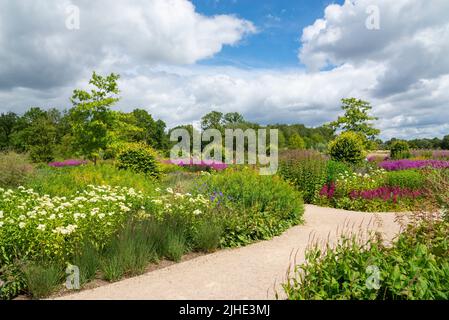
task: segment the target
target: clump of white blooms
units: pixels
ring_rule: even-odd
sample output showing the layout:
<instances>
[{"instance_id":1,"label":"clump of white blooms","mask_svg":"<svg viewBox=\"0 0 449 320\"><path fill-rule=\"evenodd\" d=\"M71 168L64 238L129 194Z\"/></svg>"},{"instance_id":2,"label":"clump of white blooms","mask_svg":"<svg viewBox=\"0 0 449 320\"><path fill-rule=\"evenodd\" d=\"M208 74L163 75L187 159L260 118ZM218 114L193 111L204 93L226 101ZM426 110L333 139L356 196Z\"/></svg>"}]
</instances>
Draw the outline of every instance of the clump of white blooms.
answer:
<instances>
[{"instance_id":1,"label":"clump of white blooms","mask_svg":"<svg viewBox=\"0 0 449 320\"><path fill-rule=\"evenodd\" d=\"M194 216L204 215L213 204L209 199L200 194L196 195L176 192L171 187L164 190L156 189L157 196L151 198L145 197L143 193L132 188L89 185L84 191L65 197L42 195L33 190L21 187L15 190L0 188L0 252L12 243L18 246L15 251L29 252L30 248L37 248L47 255L65 257L74 251L76 240L86 237L95 237L96 243L105 243L131 215L141 219L153 217L157 219L167 214L182 214Z\"/></svg>"},{"instance_id":2,"label":"clump of white blooms","mask_svg":"<svg viewBox=\"0 0 449 320\"><path fill-rule=\"evenodd\" d=\"M32 189L21 187L15 190L0 188L0 250L12 242L22 245L25 252L27 247L42 247L48 251L58 255L69 246L67 242L73 237L82 237L83 232L92 233L99 239L105 239L114 232L126 220L128 215L142 206L144 199L143 193L132 188L89 185L85 191L77 193L69 197L54 197L39 194Z\"/></svg>"}]
</instances>

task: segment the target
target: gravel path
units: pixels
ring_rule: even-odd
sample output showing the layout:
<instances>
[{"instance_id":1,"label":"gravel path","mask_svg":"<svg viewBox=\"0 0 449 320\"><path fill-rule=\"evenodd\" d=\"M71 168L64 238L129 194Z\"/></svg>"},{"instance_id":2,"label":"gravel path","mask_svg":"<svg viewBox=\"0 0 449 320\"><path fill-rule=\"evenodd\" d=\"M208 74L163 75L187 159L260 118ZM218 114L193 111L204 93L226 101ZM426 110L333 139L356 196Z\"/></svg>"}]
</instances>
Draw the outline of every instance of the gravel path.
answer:
<instances>
[{"instance_id":1,"label":"gravel path","mask_svg":"<svg viewBox=\"0 0 449 320\"><path fill-rule=\"evenodd\" d=\"M295 254L297 263L303 262L305 249L311 237L335 242L337 227L341 230L343 226L367 229L368 228L382 231L388 239L392 237L400 230L393 213L372 214L346 211L307 205L305 215L306 224L289 229L281 236L269 241L260 242L243 248L223 250L215 253L177 264L133 278L59 298L72 300L83 299L203 299L243 300L248 299L274 299L276 290L282 295L280 284L285 280L288 267L293 263Z\"/></svg>"}]
</instances>

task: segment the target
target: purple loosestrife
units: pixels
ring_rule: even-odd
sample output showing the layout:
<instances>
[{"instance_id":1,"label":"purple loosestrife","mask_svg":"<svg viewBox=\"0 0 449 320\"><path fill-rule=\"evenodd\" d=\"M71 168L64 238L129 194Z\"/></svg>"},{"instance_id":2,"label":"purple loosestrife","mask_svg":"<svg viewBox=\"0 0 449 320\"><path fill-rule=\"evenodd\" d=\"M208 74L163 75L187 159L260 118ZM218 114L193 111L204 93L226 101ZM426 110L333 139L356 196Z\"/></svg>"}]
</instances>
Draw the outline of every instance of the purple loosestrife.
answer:
<instances>
[{"instance_id":1,"label":"purple loosestrife","mask_svg":"<svg viewBox=\"0 0 449 320\"><path fill-rule=\"evenodd\" d=\"M336 189L336 186L334 182L329 183L331 184L325 184L322 188L320 192L320 196L325 196L330 199L334 197Z\"/></svg>"},{"instance_id":2,"label":"purple loosestrife","mask_svg":"<svg viewBox=\"0 0 449 320\"><path fill-rule=\"evenodd\" d=\"M222 162L217 161L209 160L194 161L194 159L187 159L183 160L178 160L174 161L170 160L164 161L164 163L173 164L183 167L195 167L207 169L208 168L215 169L213 170L220 171L225 170L228 166L228 165Z\"/></svg>"},{"instance_id":3,"label":"purple loosestrife","mask_svg":"<svg viewBox=\"0 0 449 320\"><path fill-rule=\"evenodd\" d=\"M394 171L412 169L429 168L440 169L444 169L449 168L449 161L437 160L412 160L404 159L402 160L394 160L384 161L379 164L380 167L388 171Z\"/></svg>"},{"instance_id":4,"label":"purple loosestrife","mask_svg":"<svg viewBox=\"0 0 449 320\"><path fill-rule=\"evenodd\" d=\"M359 191L353 191L349 194L351 199L356 199L373 200L377 199L385 201L389 201L392 200L395 204L399 198L414 199L424 195L424 192L419 190L412 190L407 188L395 187L381 187L376 189Z\"/></svg>"},{"instance_id":5,"label":"purple loosestrife","mask_svg":"<svg viewBox=\"0 0 449 320\"><path fill-rule=\"evenodd\" d=\"M431 157L432 159L439 160L449 160L449 150L433 150L422 149L418 150L412 150L411 153L412 157L416 158L423 157Z\"/></svg>"},{"instance_id":6,"label":"purple loosestrife","mask_svg":"<svg viewBox=\"0 0 449 320\"><path fill-rule=\"evenodd\" d=\"M71 160L67 160L60 162L52 162L48 164L51 167L69 167L78 166L82 165L87 164L87 161L82 160L78 160L70 159Z\"/></svg>"}]
</instances>

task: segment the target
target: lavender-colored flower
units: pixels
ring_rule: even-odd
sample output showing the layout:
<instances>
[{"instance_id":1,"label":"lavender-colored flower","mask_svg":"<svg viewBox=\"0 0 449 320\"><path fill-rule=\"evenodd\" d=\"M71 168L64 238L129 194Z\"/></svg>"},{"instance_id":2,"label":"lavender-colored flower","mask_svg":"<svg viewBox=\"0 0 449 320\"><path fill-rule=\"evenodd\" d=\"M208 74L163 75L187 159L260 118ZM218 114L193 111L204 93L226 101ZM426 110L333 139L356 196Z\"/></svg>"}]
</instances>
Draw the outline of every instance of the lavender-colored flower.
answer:
<instances>
[{"instance_id":1,"label":"lavender-colored flower","mask_svg":"<svg viewBox=\"0 0 449 320\"><path fill-rule=\"evenodd\" d=\"M78 160L70 159L71 160L67 160L60 162L52 162L48 164L51 167L69 167L78 166L82 165L87 164L87 161L82 160Z\"/></svg>"},{"instance_id":2,"label":"lavender-colored flower","mask_svg":"<svg viewBox=\"0 0 449 320\"><path fill-rule=\"evenodd\" d=\"M181 160L168 160L163 162L165 163L174 164L183 167L189 167L194 168L196 167L202 169L212 169L217 171L221 171L227 169L228 165L222 162L210 160L201 160L201 161L193 159L185 159Z\"/></svg>"},{"instance_id":3,"label":"lavender-colored flower","mask_svg":"<svg viewBox=\"0 0 449 320\"><path fill-rule=\"evenodd\" d=\"M373 200L377 199L385 201L393 201L395 204L399 198L415 199L419 197L424 195L424 191L420 190L414 190L406 188L396 187L384 187L386 186L375 189L358 191L352 191L349 195L351 199L356 199Z\"/></svg>"},{"instance_id":4,"label":"lavender-colored flower","mask_svg":"<svg viewBox=\"0 0 449 320\"><path fill-rule=\"evenodd\" d=\"M412 160L404 159L402 160L396 160L384 161L379 164L380 167L388 171L394 171L412 169L430 168L439 169L444 169L449 168L449 161L437 160Z\"/></svg>"}]
</instances>

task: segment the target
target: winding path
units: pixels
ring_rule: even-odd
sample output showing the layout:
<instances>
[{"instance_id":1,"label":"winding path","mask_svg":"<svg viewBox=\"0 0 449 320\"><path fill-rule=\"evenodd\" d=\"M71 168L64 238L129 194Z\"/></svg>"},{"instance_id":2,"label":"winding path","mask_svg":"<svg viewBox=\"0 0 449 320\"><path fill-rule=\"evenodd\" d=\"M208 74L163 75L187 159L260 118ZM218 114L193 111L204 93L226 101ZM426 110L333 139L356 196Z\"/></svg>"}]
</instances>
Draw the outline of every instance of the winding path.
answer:
<instances>
[{"instance_id":1,"label":"winding path","mask_svg":"<svg viewBox=\"0 0 449 320\"><path fill-rule=\"evenodd\" d=\"M205 299L241 300L248 299L274 299L276 290L282 295L281 283L285 280L288 267L294 262L295 256L297 264L304 261L304 253L311 237L332 241L337 239L336 229L358 228L376 230L384 233L387 239L391 239L399 230L399 226L395 221L395 215L391 213L373 214L346 211L307 205L305 213L305 224L291 228L281 236L269 241L261 242L241 248L224 250L208 255L203 256L148 273L144 275L58 298L71 300L85 299Z\"/></svg>"}]
</instances>

